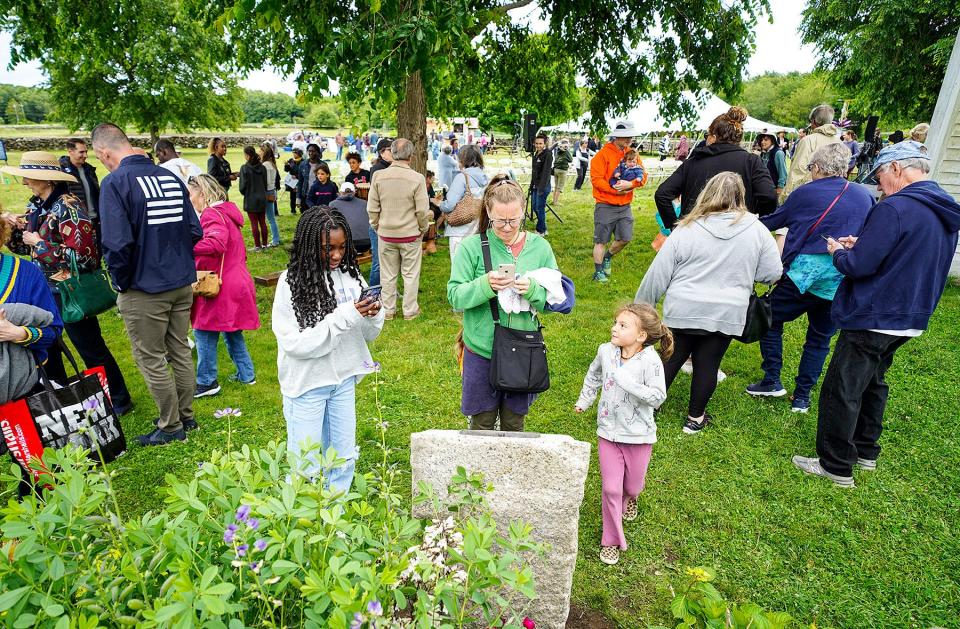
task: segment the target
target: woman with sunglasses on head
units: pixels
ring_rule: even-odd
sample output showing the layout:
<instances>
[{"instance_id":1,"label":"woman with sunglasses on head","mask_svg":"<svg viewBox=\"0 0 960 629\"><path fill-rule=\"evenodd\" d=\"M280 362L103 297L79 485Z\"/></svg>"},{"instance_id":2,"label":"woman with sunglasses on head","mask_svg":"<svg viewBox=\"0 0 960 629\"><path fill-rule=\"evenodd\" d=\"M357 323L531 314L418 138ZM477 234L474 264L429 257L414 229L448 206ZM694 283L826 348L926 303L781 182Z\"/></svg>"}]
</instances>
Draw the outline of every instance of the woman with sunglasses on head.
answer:
<instances>
[{"instance_id":1,"label":"woman with sunglasses on head","mask_svg":"<svg viewBox=\"0 0 960 629\"><path fill-rule=\"evenodd\" d=\"M521 330L536 330L540 326L536 317L546 309L547 290L535 280L524 275L540 269L558 269L550 243L541 236L523 229L526 195L520 186L502 173L491 180L484 193L478 233L463 239L455 256L447 289L448 300L453 308L464 311L462 339L462 391L461 412L469 418L470 428L476 430L494 430L499 417L500 431L524 431L524 421L535 398L535 394L505 392L494 389L489 376L494 334L494 322L489 300L498 298L498 293L513 288L529 304L530 310L508 313L498 304L500 326ZM486 234L490 249L491 271L485 273L481 234ZM513 268L513 273L501 272L501 266Z\"/></svg>"}]
</instances>

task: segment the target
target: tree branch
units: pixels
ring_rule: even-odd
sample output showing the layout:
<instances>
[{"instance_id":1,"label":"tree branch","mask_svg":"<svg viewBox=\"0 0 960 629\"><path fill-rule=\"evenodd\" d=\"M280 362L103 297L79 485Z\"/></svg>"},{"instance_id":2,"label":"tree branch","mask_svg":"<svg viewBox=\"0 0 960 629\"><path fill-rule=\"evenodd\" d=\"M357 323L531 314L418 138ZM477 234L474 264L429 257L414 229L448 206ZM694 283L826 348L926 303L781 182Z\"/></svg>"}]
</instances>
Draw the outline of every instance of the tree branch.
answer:
<instances>
[{"instance_id":1,"label":"tree branch","mask_svg":"<svg viewBox=\"0 0 960 629\"><path fill-rule=\"evenodd\" d=\"M514 0L516 1L495 7L490 11L496 13L505 14L511 10L524 7L534 3L536 0Z\"/></svg>"}]
</instances>

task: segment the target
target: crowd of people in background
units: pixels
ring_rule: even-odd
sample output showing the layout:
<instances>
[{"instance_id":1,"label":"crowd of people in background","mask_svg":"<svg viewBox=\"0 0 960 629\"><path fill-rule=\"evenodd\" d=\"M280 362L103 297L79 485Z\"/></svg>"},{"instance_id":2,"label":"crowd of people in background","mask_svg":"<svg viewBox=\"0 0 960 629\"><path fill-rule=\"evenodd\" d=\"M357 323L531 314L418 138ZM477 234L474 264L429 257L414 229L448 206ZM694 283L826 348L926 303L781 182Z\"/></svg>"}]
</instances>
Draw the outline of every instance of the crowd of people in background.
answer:
<instances>
[{"instance_id":1,"label":"crowd of people in background","mask_svg":"<svg viewBox=\"0 0 960 629\"><path fill-rule=\"evenodd\" d=\"M223 138L211 138L206 173L180 155L170 141L162 139L152 148L158 163L131 145L123 130L107 122L93 129L91 142L71 138L65 156L30 151L4 172L21 177L30 194L25 215L2 214L0 240L16 255L0 254L0 367L0 403L25 394L36 385L35 362L54 380L67 381L58 337L65 332L87 366L104 366L115 414L128 414L134 405L122 372L106 344L96 316L64 322L59 283L67 276L108 269L136 364L159 411L155 429L138 438L144 447L182 441L197 426L192 399L222 392L217 353L221 334L236 371L230 379L243 387L257 384L256 368L243 336L261 325L247 254L281 246L279 196L286 191L291 215L298 215L288 266L278 279L271 321L278 348L278 374L289 447L309 476L322 474L326 449L335 448L341 461L324 474L324 482L343 492L351 486L356 459L356 385L377 367L368 347L390 319L418 319L422 256L434 253L441 228L450 248L447 300L463 324L456 346L462 381L461 410L473 430L522 431L538 392L499 388L493 378L498 329L540 334L540 317L573 308L574 284L558 267L547 229L547 212L561 203L572 170L577 191L589 181L593 199L592 280L604 285L613 273L613 260L634 240L634 192L650 182L639 131L628 121L617 121L606 137L534 138L528 187L509 172L488 176L484 161L493 145L492 133L431 134L425 139L437 172L413 170L414 141L341 130L332 140L297 132L281 169L275 142L244 146L240 170L231 167ZM853 468L876 469L888 387L884 378L898 349L925 331L944 288L960 230L960 205L930 179L925 124L891 138L871 165L881 198L850 178L862 149L855 131L836 125L832 106L819 105L794 141L783 132L758 134L752 147L743 137L747 111L735 106L713 120L703 139L665 135L650 147L662 163L672 156L678 165L656 188L657 252L630 305L616 310L609 343L600 345L573 410L582 414L598 399L598 445L603 491L600 561L615 564L626 545L622 523L634 519L657 434L655 415L682 370L692 371L683 434L698 435L718 420L708 412L727 350L748 332L757 283L768 285L769 325L759 336L762 376L744 391L754 397L787 397L783 377L783 326L806 314L806 335L790 398L792 411L806 413L839 330L819 396L816 457L794 456L795 467L844 487L854 487ZM348 168L341 182L322 155L331 150ZM110 174L101 180L86 158L91 147ZM215 276L216 291L199 292L200 277ZM370 255L370 274L362 276L359 260ZM243 225L249 221L253 246L247 248ZM526 231L528 204L536 226Z\"/></svg>"}]
</instances>

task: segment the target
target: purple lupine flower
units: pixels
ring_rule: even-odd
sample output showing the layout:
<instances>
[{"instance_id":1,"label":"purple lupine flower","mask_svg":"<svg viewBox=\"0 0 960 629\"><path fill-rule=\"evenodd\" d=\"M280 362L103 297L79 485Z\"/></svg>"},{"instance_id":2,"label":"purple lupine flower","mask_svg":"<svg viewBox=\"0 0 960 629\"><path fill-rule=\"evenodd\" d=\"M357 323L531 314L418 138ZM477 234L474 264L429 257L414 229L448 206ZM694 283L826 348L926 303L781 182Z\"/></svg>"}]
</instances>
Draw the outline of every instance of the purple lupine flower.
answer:
<instances>
[{"instance_id":1,"label":"purple lupine flower","mask_svg":"<svg viewBox=\"0 0 960 629\"><path fill-rule=\"evenodd\" d=\"M382 616L383 610L381 603L377 600L373 600L368 603L367 609L370 614L374 616Z\"/></svg>"},{"instance_id":2,"label":"purple lupine flower","mask_svg":"<svg viewBox=\"0 0 960 629\"><path fill-rule=\"evenodd\" d=\"M250 529L255 530L259 527L259 520L256 518L249 518L247 521L247 525Z\"/></svg>"},{"instance_id":3,"label":"purple lupine flower","mask_svg":"<svg viewBox=\"0 0 960 629\"><path fill-rule=\"evenodd\" d=\"M350 629L359 629L363 626L364 620L363 615L358 612L355 612L354 617L350 625Z\"/></svg>"},{"instance_id":4,"label":"purple lupine flower","mask_svg":"<svg viewBox=\"0 0 960 629\"><path fill-rule=\"evenodd\" d=\"M233 524L229 524L225 529L223 537L224 543L231 544L233 543L236 531L237 531L237 526Z\"/></svg>"},{"instance_id":5,"label":"purple lupine flower","mask_svg":"<svg viewBox=\"0 0 960 629\"><path fill-rule=\"evenodd\" d=\"M249 564L250 569L256 572L258 571L261 565L261 561L254 561Z\"/></svg>"},{"instance_id":6,"label":"purple lupine flower","mask_svg":"<svg viewBox=\"0 0 960 629\"><path fill-rule=\"evenodd\" d=\"M87 411L92 412L99 411L101 407L101 403L99 399L95 396L84 400L82 405L83 409Z\"/></svg>"},{"instance_id":7,"label":"purple lupine flower","mask_svg":"<svg viewBox=\"0 0 960 629\"><path fill-rule=\"evenodd\" d=\"M267 542L266 540L261 538L254 542L254 548L258 551L264 551L267 546Z\"/></svg>"},{"instance_id":8,"label":"purple lupine flower","mask_svg":"<svg viewBox=\"0 0 960 629\"><path fill-rule=\"evenodd\" d=\"M237 547L236 552L238 557L244 557L249 547L247 544L241 544L241 545Z\"/></svg>"},{"instance_id":9,"label":"purple lupine flower","mask_svg":"<svg viewBox=\"0 0 960 629\"><path fill-rule=\"evenodd\" d=\"M249 505L241 505L236 512L236 520L242 522L247 522L249 518L250 510L251 510Z\"/></svg>"},{"instance_id":10,"label":"purple lupine flower","mask_svg":"<svg viewBox=\"0 0 960 629\"><path fill-rule=\"evenodd\" d=\"M229 407L227 408L221 409L214 412L214 418L220 418L228 416L240 417L242 414L239 408L233 408Z\"/></svg>"}]
</instances>

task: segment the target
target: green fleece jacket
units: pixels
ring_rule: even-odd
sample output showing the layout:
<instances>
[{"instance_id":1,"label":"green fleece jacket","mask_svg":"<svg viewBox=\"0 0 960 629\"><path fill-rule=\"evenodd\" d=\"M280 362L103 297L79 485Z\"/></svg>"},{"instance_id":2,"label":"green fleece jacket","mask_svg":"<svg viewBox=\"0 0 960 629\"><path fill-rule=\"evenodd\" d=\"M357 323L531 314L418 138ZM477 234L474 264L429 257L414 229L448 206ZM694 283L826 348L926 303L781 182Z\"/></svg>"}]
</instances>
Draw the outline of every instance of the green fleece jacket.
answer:
<instances>
[{"instance_id":1,"label":"green fleece jacket","mask_svg":"<svg viewBox=\"0 0 960 629\"><path fill-rule=\"evenodd\" d=\"M452 307L464 311L463 339L466 347L476 354L489 359L492 351L494 331L493 319L489 306L489 300L496 297L496 292L490 287L484 265L480 235L476 233L462 242L456 254L447 288L448 300ZM492 269L496 270L500 264L516 264L516 273L521 274L543 268L558 269L555 256L548 242L539 235L527 232L526 242L518 258L514 259L511 252L491 228L487 233L490 245ZM509 315L500 310L500 324L513 329L524 330L537 330L537 322L532 313L526 312ZM546 290L531 279L530 288L525 297L537 312L542 313L546 302Z\"/></svg>"}]
</instances>

